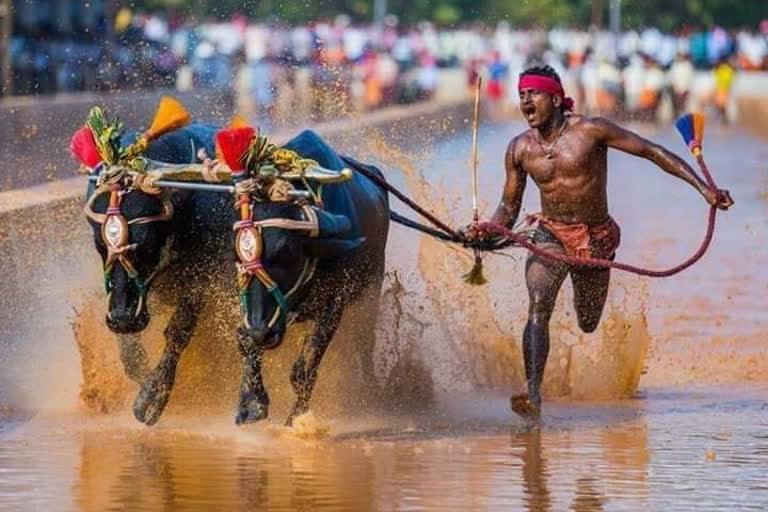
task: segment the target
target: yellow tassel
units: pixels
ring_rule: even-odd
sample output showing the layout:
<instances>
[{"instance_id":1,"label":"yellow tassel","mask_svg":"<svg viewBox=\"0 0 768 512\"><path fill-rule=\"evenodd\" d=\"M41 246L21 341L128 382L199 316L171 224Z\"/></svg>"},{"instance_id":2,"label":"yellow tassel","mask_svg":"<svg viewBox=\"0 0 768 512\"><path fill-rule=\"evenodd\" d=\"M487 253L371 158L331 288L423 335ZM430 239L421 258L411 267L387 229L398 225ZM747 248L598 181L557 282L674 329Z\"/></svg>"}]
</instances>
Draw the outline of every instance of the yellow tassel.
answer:
<instances>
[{"instance_id":1,"label":"yellow tassel","mask_svg":"<svg viewBox=\"0 0 768 512\"><path fill-rule=\"evenodd\" d=\"M473 285L483 285L487 283L487 280L483 274L483 269L482 260L479 253L476 252L474 265L470 271L462 276L463 280L467 283Z\"/></svg>"},{"instance_id":2,"label":"yellow tassel","mask_svg":"<svg viewBox=\"0 0 768 512\"><path fill-rule=\"evenodd\" d=\"M178 129L189 123L190 119L190 115L179 101L169 96L163 96L160 101L159 105L152 123L150 127L145 134L147 139L151 140L171 131Z\"/></svg>"}]
</instances>

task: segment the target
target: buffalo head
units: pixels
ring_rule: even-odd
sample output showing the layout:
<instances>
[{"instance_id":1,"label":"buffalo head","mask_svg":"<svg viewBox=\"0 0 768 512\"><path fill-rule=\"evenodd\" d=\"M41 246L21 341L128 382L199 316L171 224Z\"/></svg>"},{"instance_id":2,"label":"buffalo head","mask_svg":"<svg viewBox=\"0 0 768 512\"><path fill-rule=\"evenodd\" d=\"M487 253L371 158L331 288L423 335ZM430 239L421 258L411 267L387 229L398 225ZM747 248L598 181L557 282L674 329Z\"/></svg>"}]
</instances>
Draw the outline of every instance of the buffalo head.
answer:
<instances>
[{"instance_id":1,"label":"buffalo head","mask_svg":"<svg viewBox=\"0 0 768 512\"><path fill-rule=\"evenodd\" d=\"M303 299L313 276L319 267L330 264L361 246L365 239L345 239L344 235L350 230L350 222L346 217L292 202L266 202L254 204L252 215L253 223L239 229L236 242L236 251L240 260L240 294L244 315L244 325L239 329L240 342L264 348L276 347L281 341L288 323L298 314Z\"/></svg>"}]
</instances>

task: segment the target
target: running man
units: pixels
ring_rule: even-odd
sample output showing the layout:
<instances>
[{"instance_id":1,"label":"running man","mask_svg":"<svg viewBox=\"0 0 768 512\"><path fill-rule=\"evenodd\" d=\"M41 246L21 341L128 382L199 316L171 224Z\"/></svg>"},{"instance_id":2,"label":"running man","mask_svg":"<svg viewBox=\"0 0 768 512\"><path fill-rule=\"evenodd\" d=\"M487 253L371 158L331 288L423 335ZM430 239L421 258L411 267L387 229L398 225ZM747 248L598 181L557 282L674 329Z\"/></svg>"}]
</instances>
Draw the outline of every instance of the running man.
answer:
<instances>
[{"instance_id":1,"label":"running man","mask_svg":"<svg viewBox=\"0 0 768 512\"><path fill-rule=\"evenodd\" d=\"M620 228L609 214L607 196L607 149L613 148L651 161L664 171L684 181L697 190L710 205L726 211L733 203L727 190L711 191L686 162L669 151L603 118L572 115L573 101L565 95L558 74L549 66L529 68L521 74L518 86L521 112L531 128L509 142L505 157L506 180L500 204L491 219L493 223L512 229L519 215L527 177L530 176L539 189L542 212L531 217L537 224L532 241L547 251L579 257L613 259L620 242ZM559 290L566 276L570 274L574 291L574 305L581 330L588 333L597 328L606 301L610 276L610 269L571 266L529 254L526 264L525 277L529 295L528 319L523 335L523 350L528 393L511 397L512 410L526 419L539 420L541 404L540 388L550 346L549 322ZM463 231L470 240L480 242L488 235L468 226Z\"/></svg>"}]
</instances>

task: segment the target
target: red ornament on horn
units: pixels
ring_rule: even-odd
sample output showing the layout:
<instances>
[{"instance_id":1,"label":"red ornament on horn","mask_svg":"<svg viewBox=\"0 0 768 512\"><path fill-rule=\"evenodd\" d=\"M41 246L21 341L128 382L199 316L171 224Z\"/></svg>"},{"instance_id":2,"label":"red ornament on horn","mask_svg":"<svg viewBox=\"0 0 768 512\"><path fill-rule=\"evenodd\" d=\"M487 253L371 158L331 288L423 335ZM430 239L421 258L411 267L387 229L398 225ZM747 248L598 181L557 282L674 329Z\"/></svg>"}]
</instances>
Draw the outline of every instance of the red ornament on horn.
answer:
<instances>
[{"instance_id":1,"label":"red ornament on horn","mask_svg":"<svg viewBox=\"0 0 768 512\"><path fill-rule=\"evenodd\" d=\"M76 132L71 139L69 148L74 158L78 160L83 165L91 169L95 168L104 161L100 154L92 132L88 126L84 126Z\"/></svg>"},{"instance_id":2,"label":"red ornament on horn","mask_svg":"<svg viewBox=\"0 0 768 512\"><path fill-rule=\"evenodd\" d=\"M216 142L222 157L231 170L234 176L242 175L245 171L245 166L244 157L253 137L257 133L255 129L249 126L223 129L216 134Z\"/></svg>"}]
</instances>

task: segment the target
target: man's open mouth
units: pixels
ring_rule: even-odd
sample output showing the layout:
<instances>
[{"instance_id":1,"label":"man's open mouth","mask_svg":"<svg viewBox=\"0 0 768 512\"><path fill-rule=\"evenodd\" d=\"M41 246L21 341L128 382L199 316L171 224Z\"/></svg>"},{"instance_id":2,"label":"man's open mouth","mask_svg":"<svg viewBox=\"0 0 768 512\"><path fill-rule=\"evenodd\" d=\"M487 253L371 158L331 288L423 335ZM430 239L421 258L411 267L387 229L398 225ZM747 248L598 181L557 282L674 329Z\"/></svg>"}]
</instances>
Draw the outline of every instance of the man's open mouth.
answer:
<instances>
[{"instance_id":1,"label":"man's open mouth","mask_svg":"<svg viewBox=\"0 0 768 512\"><path fill-rule=\"evenodd\" d=\"M529 117L535 114L536 110L534 105L529 104L525 104L522 109L525 116Z\"/></svg>"}]
</instances>

